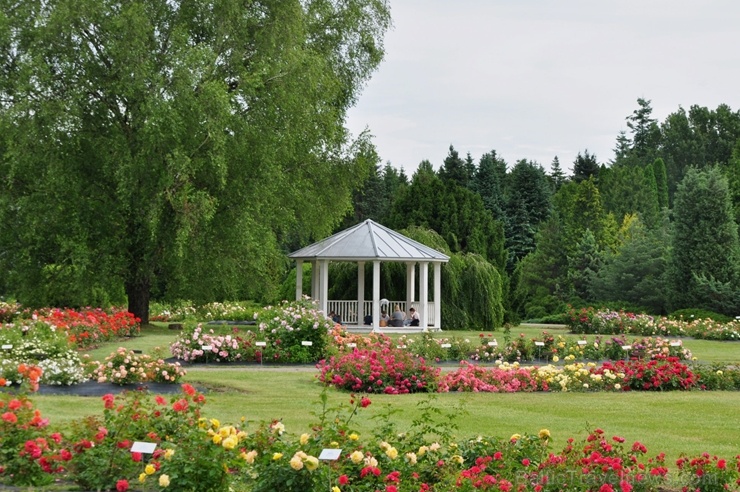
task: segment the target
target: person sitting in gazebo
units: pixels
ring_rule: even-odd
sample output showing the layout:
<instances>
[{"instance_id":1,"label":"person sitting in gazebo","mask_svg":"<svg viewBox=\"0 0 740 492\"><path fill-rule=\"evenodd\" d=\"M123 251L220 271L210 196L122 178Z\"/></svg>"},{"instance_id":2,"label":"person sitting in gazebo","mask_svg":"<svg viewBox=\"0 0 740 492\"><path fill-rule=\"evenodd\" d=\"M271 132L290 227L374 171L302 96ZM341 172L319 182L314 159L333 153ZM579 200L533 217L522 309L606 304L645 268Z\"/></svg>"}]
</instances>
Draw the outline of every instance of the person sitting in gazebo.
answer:
<instances>
[{"instance_id":1,"label":"person sitting in gazebo","mask_svg":"<svg viewBox=\"0 0 740 492\"><path fill-rule=\"evenodd\" d=\"M416 312L415 308L411 307L409 311L409 317L405 320L404 325L409 326L419 326L420 324L420 320L418 312Z\"/></svg>"},{"instance_id":2,"label":"person sitting in gazebo","mask_svg":"<svg viewBox=\"0 0 740 492\"><path fill-rule=\"evenodd\" d=\"M404 327L404 321L406 316L404 312L400 310L398 303L394 307L394 311L391 317L390 326L393 327Z\"/></svg>"}]
</instances>

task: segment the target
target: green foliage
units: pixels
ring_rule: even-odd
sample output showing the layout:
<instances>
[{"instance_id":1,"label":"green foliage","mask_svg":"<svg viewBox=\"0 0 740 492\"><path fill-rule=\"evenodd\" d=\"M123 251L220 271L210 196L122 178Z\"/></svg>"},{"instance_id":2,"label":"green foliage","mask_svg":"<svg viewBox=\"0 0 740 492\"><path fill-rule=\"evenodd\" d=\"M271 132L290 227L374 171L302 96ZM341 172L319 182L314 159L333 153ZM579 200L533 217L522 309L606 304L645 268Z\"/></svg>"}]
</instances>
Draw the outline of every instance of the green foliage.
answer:
<instances>
[{"instance_id":1,"label":"green foliage","mask_svg":"<svg viewBox=\"0 0 740 492\"><path fill-rule=\"evenodd\" d=\"M452 252L463 252L480 254L499 268L506 264L506 252L504 248L504 231L501 223L497 222L485 208L479 195L459 185L453 180L444 181L435 174L429 162L421 163L409 186L402 189L392 207L390 228L401 229L414 225L432 229L443 237Z\"/></svg>"},{"instance_id":2,"label":"green foliage","mask_svg":"<svg viewBox=\"0 0 740 492\"><path fill-rule=\"evenodd\" d=\"M490 331L502 326L504 317L503 306L503 280L501 275L495 267L479 255L469 254L454 254L443 268L442 277L442 302L444 307L442 311L442 326L449 330L472 329L479 329L483 331Z\"/></svg>"},{"instance_id":3,"label":"green foliage","mask_svg":"<svg viewBox=\"0 0 740 492\"><path fill-rule=\"evenodd\" d=\"M549 216L551 208L550 201L552 193L548 178L543 168L538 164L525 160L521 160L516 164L507 178L506 195L506 244L509 254L508 271L512 271L517 262L527 254L534 250L534 240L537 228Z\"/></svg>"},{"instance_id":4,"label":"green foliage","mask_svg":"<svg viewBox=\"0 0 740 492\"><path fill-rule=\"evenodd\" d=\"M574 181L579 182L593 178L598 181L600 168L595 155L589 153L586 149L583 155L579 152L573 164L573 177Z\"/></svg>"},{"instance_id":5,"label":"green foliage","mask_svg":"<svg viewBox=\"0 0 740 492\"><path fill-rule=\"evenodd\" d=\"M594 297L593 292L593 283L599 272L603 261L602 256L594 236L589 229L586 229L579 243L576 251L568 257L569 266L568 273L568 277L573 289L574 294L583 300L592 301Z\"/></svg>"},{"instance_id":6,"label":"green foliage","mask_svg":"<svg viewBox=\"0 0 740 492\"><path fill-rule=\"evenodd\" d=\"M490 211L495 219L500 222L506 223L505 203L503 193L505 188L506 172L506 162L497 155L495 149L490 152L482 155L473 178L473 182L472 190L480 195L485 208Z\"/></svg>"},{"instance_id":7,"label":"green foliage","mask_svg":"<svg viewBox=\"0 0 740 492\"><path fill-rule=\"evenodd\" d=\"M693 307L715 310L730 315L739 310L737 293L740 289L740 248L737 229L730 200L727 181L718 168L711 168L704 170L691 169L681 183L675 197L674 213L675 221L669 275L673 309Z\"/></svg>"},{"instance_id":8,"label":"green foliage","mask_svg":"<svg viewBox=\"0 0 740 492\"><path fill-rule=\"evenodd\" d=\"M656 186L658 201L659 210L667 209L669 205L669 201L667 177L666 167L662 158L657 158L653 163L653 170Z\"/></svg>"},{"instance_id":9,"label":"green foliage","mask_svg":"<svg viewBox=\"0 0 740 492\"><path fill-rule=\"evenodd\" d=\"M3 105L0 111L0 176L0 268L8 273L5 287L25 302L73 305L121 300L126 293L130 310L147 323L149 298L191 299L199 303L225 299L274 299L277 280L284 269L283 240L300 241L328 233L351 205L351 192L370 174L378 159L366 133L352 141L344 126L347 112L383 56L383 36L391 21L386 0L284 2L272 0L247 6L236 0L187 3L138 0L120 5L107 2L28 2L3 9L3 24L17 27L3 32L0 66L6 67L0 89Z\"/></svg>"},{"instance_id":10,"label":"green foliage","mask_svg":"<svg viewBox=\"0 0 740 492\"><path fill-rule=\"evenodd\" d=\"M518 264L513 276L512 304L518 313L525 318L536 318L551 313L562 311L569 294L567 271L568 266L563 234L563 228L559 219L559 214L555 213L541 225L536 241L537 249L528 255ZM560 189L565 189L567 185Z\"/></svg>"},{"instance_id":11,"label":"green foliage","mask_svg":"<svg viewBox=\"0 0 740 492\"><path fill-rule=\"evenodd\" d=\"M461 158L452 145L450 145L448 155L445 159L439 173L439 177L444 181L448 181L457 185L465 188L469 187L473 177L473 170L471 165Z\"/></svg>"},{"instance_id":12,"label":"green foliage","mask_svg":"<svg viewBox=\"0 0 740 492\"><path fill-rule=\"evenodd\" d=\"M593 297L600 301L620 301L644 306L650 313L666 313L668 300L664 288L668 257L669 231L669 224L665 223L663 227L653 231L647 230L638 219L631 222L625 234L625 241L616 252L605 256L604 263L592 283Z\"/></svg>"},{"instance_id":13,"label":"green foliage","mask_svg":"<svg viewBox=\"0 0 740 492\"><path fill-rule=\"evenodd\" d=\"M710 319L722 323L726 323L732 321L732 317L719 313L704 309L692 308L685 309L676 310L670 313L669 318L677 320Z\"/></svg>"}]
</instances>

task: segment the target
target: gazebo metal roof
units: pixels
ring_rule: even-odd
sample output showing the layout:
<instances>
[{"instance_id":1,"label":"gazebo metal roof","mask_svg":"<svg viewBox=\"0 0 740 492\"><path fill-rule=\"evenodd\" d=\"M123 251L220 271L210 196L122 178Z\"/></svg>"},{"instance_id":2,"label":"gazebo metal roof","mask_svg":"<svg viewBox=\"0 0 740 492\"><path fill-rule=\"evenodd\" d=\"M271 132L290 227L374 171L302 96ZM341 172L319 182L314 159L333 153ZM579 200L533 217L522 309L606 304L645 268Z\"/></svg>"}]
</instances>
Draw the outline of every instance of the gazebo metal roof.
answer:
<instances>
[{"instance_id":1,"label":"gazebo metal roof","mask_svg":"<svg viewBox=\"0 0 740 492\"><path fill-rule=\"evenodd\" d=\"M325 239L289 254L289 258L305 260L364 261L376 260L405 262L406 261L421 261L448 262L450 257L371 220L367 219L362 223L333 235Z\"/></svg>"}]
</instances>

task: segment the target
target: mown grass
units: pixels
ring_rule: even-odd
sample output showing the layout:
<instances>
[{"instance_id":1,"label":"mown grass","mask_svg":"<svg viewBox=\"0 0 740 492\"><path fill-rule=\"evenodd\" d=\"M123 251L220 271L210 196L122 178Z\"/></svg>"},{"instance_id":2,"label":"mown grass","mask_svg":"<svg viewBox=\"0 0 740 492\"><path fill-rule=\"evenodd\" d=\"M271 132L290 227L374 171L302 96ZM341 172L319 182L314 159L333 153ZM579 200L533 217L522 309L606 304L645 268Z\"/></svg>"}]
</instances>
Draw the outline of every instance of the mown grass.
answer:
<instances>
[{"instance_id":1,"label":"mown grass","mask_svg":"<svg viewBox=\"0 0 740 492\"><path fill-rule=\"evenodd\" d=\"M397 411L391 417L400 432L407 429L418 415L419 403L431 398L444 415L443 425L459 427L456 432L460 438L481 435L507 437L514 433L536 433L543 427L551 430L556 447L564 445L566 438L584 436L586 429L601 427L608 433L643 442L651 453L665 452L672 463L682 453L693 455L704 452L732 458L740 447L740 428L737 424L737 410L740 406L740 392L691 392L461 394L417 395L373 395L373 404L353 421L361 433L368 434L379 423L370 416L383 414L387 407ZM315 379L316 371L310 367L276 367L251 365L222 367L189 367L185 380L207 391L207 415L225 422L237 422L243 417L252 423L281 418L290 432L297 435L308 430L318 420L311 413L319 411L319 397L323 387ZM100 398L68 396L37 396L33 397L44 415L59 427L83 416L103 413ZM100 361L119 345L149 353L156 347L166 348L178 334L162 326L144 329L142 336L100 347L89 354ZM684 344L702 362L737 363L740 359L740 343L685 339ZM512 330L512 336L536 337L544 331L570 337L565 329L522 326ZM330 389L327 396L331 405L348 404L350 395ZM443 332L435 336L477 338L480 332ZM502 343L504 333L494 332L494 336Z\"/></svg>"}]
</instances>

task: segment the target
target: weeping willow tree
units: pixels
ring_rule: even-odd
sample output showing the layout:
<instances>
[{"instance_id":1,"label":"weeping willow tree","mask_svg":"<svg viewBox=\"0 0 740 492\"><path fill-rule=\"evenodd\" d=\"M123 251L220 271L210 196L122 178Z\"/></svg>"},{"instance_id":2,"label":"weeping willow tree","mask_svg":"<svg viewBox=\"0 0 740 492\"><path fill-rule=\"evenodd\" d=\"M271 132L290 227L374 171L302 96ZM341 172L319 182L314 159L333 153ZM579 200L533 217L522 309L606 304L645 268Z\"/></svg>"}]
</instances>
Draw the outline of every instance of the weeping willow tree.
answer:
<instances>
[{"instance_id":1,"label":"weeping willow tree","mask_svg":"<svg viewBox=\"0 0 740 492\"><path fill-rule=\"evenodd\" d=\"M502 326L504 317L503 298L503 283L502 276L495 267L481 256L476 254L463 254L459 253L451 256L450 261L442 268L442 327L449 330L474 329L490 331Z\"/></svg>"},{"instance_id":2,"label":"weeping willow tree","mask_svg":"<svg viewBox=\"0 0 740 492\"><path fill-rule=\"evenodd\" d=\"M449 256L451 260L442 266L442 314L441 327L448 330L477 329L488 331L494 330L502 325L504 316L503 299L503 279L496 267L477 254L461 253L452 253L443 238L433 230L413 226L399 232L410 238ZM353 263L333 263L330 269L329 298L351 300L357 298L357 265ZM406 263L387 262L381 269L381 296L388 299L406 299ZM372 292L372 264L368 262L365 266L365 292ZM434 281L434 272L430 269L429 276L430 286ZM415 284L419 285L418 270ZM428 295L433 295L431 288Z\"/></svg>"}]
</instances>

